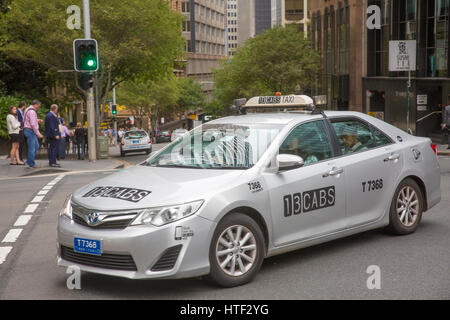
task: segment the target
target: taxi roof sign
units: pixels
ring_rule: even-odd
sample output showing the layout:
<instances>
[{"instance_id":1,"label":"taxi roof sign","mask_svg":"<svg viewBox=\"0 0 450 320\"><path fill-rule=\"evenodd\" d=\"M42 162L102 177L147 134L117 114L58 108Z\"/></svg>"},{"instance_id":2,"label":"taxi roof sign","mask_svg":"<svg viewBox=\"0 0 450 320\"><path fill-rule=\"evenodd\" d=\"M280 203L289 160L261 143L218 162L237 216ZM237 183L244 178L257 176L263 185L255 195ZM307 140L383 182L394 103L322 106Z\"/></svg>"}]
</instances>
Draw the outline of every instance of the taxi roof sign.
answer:
<instances>
[{"instance_id":1,"label":"taxi roof sign","mask_svg":"<svg viewBox=\"0 0 450 320\"><path fill-rule=\"evenodd\" d=\"M251 98L245 105L244 108L277 108L284 109L289 108L310 107L314 106L314 100L308 96L304 95L290 95L288 96L264 96Z\"/></svg>"}]
</instances>

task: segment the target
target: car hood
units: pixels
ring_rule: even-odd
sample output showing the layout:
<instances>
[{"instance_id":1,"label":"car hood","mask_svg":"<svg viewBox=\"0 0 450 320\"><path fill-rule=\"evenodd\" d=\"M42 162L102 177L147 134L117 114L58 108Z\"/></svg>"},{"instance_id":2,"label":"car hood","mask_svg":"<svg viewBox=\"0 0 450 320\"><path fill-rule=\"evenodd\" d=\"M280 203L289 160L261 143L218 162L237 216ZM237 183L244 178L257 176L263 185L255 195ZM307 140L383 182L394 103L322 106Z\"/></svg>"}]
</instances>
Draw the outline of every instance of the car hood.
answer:
<instances>
[{"instance_id":1,"label":"car hood","mask_svg":"<svg viewBox=\"0 0 450 320\"><path fill-rule=\"evenodd\" d=\"M206 200L212 194L216 194L222 189L228 188L237 181L237 177L243 175L245 171L233 170L190 169L178 168L158 168L139 165L116 173L85 186L75 191L72 198L75 203L87 208L105 211L112 210L126 210L179 204L197 200Z\"/></svg>"}]
</instances>

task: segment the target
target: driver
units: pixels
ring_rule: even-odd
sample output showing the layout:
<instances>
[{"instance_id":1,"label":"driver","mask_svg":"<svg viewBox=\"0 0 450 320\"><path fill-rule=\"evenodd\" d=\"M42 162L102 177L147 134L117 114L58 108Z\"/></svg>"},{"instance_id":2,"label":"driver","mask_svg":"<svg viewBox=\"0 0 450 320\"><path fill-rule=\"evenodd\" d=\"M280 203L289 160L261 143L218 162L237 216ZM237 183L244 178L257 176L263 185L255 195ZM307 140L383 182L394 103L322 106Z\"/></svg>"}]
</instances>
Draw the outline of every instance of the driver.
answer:
<instances>
[{"instance_id":1,"label":"driver","mask_svg":"<svg viewBox=\"0 0 450 320\"><path fill-rule=\"evenodd\" d=\"M367 150L368 148L361 143L358 139L358 131L356 127L348 125L347 125L343 127L341 134L344 146L344 152L345 154L354 153Z\"/></svg>"}]
</instances>

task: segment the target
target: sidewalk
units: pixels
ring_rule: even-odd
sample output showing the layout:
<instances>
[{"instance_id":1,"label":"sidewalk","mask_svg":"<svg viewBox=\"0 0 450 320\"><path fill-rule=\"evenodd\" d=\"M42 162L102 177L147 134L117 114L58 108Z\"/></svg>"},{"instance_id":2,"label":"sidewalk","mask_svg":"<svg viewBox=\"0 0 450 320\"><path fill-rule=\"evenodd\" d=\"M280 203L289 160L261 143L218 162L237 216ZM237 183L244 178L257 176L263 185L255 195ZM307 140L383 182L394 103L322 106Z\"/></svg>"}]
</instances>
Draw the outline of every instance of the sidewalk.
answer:
<instances>
[{"instance_id":1,"label":"sidewalk","mask_svg":"<svg viewBox=\"0 0 450 320\"><path fill-rule=\"evenodd\" d=\"M36 162L38 168L34 169L27 168L26 166L11 166L9 158L7 159L4 155L0 159L0 179L22 177L39 175L52 174L81 171L89 171L110 170L123 168L128 165L125 161L112 158L112 157L121 152L116 150L119 147L110 147L109 155L110 154L109 159L102 160L98 160L94 163L87 160L76 160L73 155L69 155L66 160L59 161L62 167L63 168L52 168L48 166L48 159L41 155L38 156Z\"/></svg>"}]
</instances>

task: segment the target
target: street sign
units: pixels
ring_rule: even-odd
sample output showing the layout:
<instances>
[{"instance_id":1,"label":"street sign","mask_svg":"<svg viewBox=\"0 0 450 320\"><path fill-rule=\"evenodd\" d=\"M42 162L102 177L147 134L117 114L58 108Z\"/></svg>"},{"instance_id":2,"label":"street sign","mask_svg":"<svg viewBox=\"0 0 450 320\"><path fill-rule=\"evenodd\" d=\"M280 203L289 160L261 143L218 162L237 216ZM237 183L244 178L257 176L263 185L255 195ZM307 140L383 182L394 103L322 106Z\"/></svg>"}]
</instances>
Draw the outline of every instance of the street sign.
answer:
<instances>
[{"instance_id":1,"label":"street sign","mask_svg":"<svg viewBox=\"0 0 450 320\"><path fill-rule=\"evenodd\" d=\"M412 71L416 71L416 40L407 40L403 41L389 41L389 71L391 72Z\"/></svg>"},{"instance_id":2,"label":"street sign","mask_svg":"<svg viewBox=\"0 0 450 320\"><path fill-rule=\"evenodd\" d=\"M428 96L426 95L417 95L417 105L427 105L428 103L428 98L427 100Z\"/></svg>"}]
</instances>

